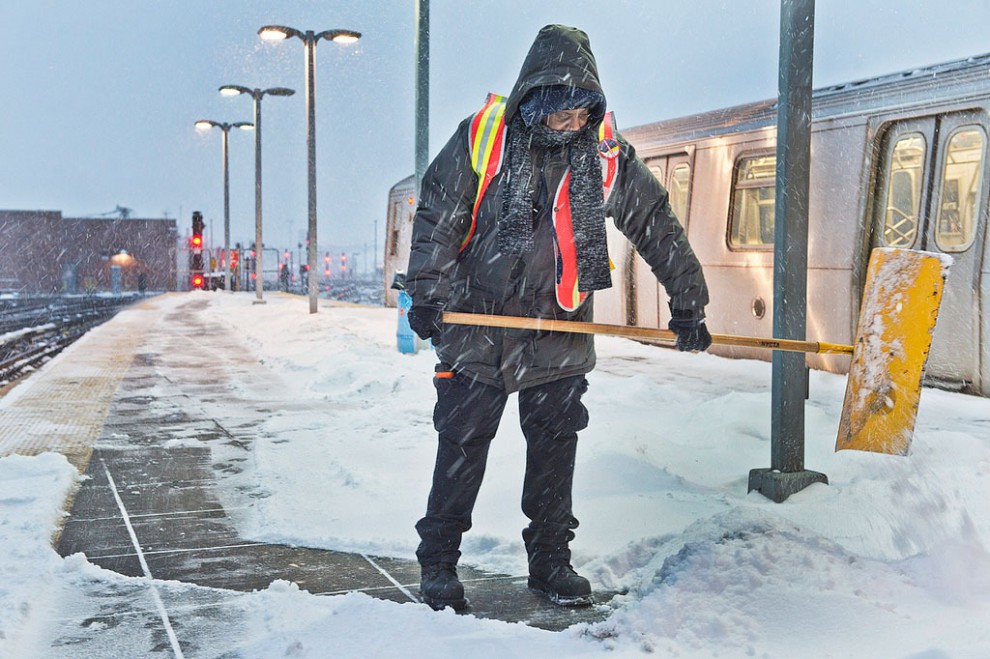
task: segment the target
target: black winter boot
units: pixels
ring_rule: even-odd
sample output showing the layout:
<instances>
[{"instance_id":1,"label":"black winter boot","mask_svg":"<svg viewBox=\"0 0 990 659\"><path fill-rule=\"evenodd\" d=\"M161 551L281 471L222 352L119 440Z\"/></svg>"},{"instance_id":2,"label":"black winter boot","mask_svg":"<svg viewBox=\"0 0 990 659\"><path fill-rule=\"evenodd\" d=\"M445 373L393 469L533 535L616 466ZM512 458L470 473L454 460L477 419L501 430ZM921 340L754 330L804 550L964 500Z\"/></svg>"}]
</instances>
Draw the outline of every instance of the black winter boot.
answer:
<instances>
[{"instance_id":1,"label":"black winter boot","mask_svg":"<svg viewBox=\"0 0 990 659\"><path fill-rule=\"evenodd\" d=\"M593 604L593 600L589 581L577 574L569 564L560 564L545 573L535 573L531 571L528 581L528 587L546 596L554 603L561 606L585 606Z\"/></svg>"},{"instance_id":2,"label":"black winter boot","mask_svg":"<svg viewBox=\"0 0 990 659\"><path fill-rule=\"evenodd\" d=\"M421 575L420 595L425 603L435 610L441 610L448 606L457 611L463 611L467 606L467 600L464 596L464 587L458 578L455 565L451 563L438 563L422 566Z\"/></svg>"}]
</instances>

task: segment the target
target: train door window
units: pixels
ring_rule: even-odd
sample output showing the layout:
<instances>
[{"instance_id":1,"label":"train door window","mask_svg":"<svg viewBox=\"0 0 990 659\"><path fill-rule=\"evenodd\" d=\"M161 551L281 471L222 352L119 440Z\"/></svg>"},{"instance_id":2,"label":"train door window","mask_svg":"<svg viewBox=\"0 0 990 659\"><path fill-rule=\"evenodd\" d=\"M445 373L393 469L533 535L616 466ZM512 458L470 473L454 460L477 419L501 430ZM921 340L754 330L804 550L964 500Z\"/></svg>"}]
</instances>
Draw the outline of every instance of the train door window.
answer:
<instances>
[{"instance_id":1,"label":"train door window","mask_svg":"<svg viewBox=\"0 0 990 659\"><path fill-rule=\"evenodd\" d=\"M728 235L729 246L734 249L773 249L774 238L775 176L776 158L775 154L744 157L738 160L735 169L734 185L732 193L730 223Z\"/></svg>"},{"instance_id":2,"label":"train door window","mask_svg":"<svg viewBox=\"0 0 990 659\"><path fill-rule=\"evenodd\" d=\"M926 148L924 136L919 133L911 133L902 136L896 141L891 151L887 176L887 187L885 195L883 234L883 245L893 247L910 247L914 244L918 229L918 219L920 214L922 179Z\"/></svg>"},{"instance_id":3,"label":"train door window","mask_svg":"<svg viewBox=\"0 0 990 659\"><path fill-rule=\"evenodd\" d=\"M669 203L673 212L685 229L687 229L689 209L691 172L688 154L682 153L652 158L646 161L647 166L656 179L667 189L669 196Z\"/></svg>"},{"instance_id":4,"label":"train door window","mask_svg":"<svg viewBox=\"0 0 990 659\"><path fill-rule=\"evenodd\" d=\"M677 218L681 221L682 225L686 224L688 216L688 209L690 174L690 165L686 162L682 162L675 165L671 169L669 181L667 186L669 194L669 202L673 211Z\"/></svg>"},{"instance_id":5,"label":"train door window","mask_svg":"<svg viewBox=\"0 0 990 659\"><path fill-rule=\"evenodd\" d=\"M937 207L935 241L940 250L947 252L962 252L969 248L974 239L984 170L985 136L981 127L968 126L957 130L950 136L945 146L942 162L939 200Z\"/></svg>"}]
</instances>

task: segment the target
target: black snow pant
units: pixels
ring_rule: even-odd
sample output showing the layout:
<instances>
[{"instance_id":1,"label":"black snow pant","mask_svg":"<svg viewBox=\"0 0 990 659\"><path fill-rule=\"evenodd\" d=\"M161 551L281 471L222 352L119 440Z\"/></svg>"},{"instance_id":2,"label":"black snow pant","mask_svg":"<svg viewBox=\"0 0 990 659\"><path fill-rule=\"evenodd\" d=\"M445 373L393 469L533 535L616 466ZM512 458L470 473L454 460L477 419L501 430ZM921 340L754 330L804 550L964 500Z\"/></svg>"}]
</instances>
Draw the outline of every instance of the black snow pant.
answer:
<instances>
[{"instance_id":1,"label":"black snow pant","mask_svg":"<svg viewBox=\"0 0 990 659\"><path fill-rule=\"evenodd\" d=\"M588 412L580 399L589 387L585 376L574 376L519 391L519 404L521 427L527 443L526 466L523 485L522 510L531 521L522 534L529 558L531 574L547 574L553 566L570 562L569 544L579 523L572 513L572 488L578 432L588 426ZM439 446L426 514L415 526L422 540L416 554L422 566L443 562L456 564L461 554L459 549L462 535L472 527L472 513L484 474L490 442L495 436L508 396L503 390L474 381L467 376L459 374L449 379L434 378L439 397L434 412L434 424L439 436Z\"/></svg>"}]
</instances>

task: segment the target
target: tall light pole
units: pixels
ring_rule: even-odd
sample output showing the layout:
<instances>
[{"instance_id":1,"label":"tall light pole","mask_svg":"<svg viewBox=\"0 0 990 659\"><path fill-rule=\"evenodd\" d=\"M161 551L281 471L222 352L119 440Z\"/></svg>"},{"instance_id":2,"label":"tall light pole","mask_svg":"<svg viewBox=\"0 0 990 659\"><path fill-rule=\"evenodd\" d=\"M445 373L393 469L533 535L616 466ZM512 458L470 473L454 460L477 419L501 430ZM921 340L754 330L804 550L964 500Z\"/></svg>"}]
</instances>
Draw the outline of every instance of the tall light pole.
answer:
<instances>
[{"instance_id":1,"label":"tall light pole","mask_svg":"<svg viewBox=\"0 0 990 659\"><path fill-rule=\"evenodd\" d=\"M255 147L255 198L256 206L255 223L256 227L255 272L256 304L264 304L263 295L263 254L262 231L262 177L261 140L262 136L261 111L261 100L265 95L282 96L291 96L296 92L291 89L280 87L264 89L253 88L237 85L225 85L218 88L221 94L227 96L246 94L252 97L254 104Z\"/></svg>"},{"instance_id":2,"label":"tall light pole","mask_svg":"<svg viewBox=\"0 0 990 659\"><path fill-rule=\"evenodd\" d=\"M194 123L198 130L205 131L213 127L220 128L222 132L222 153L224 197L224 280L225 290L233 293L233 288L230 273L230 224L229 199L228 139L229 129L234 128L239 128L243 130L252 130L255 126L248 122L238 122L230 123L207 120L200 120Z\"/></svg>"},{"instance_id":3,"label":"tall light pole","mask_svg":"<svg viewBox=\"0 0 990 659\"><path fill-rule=\"evenodd\" d=\"M318 42L325 39L344 44L354 43L361 37L360 33L349 30L328 30L317 33L310 30L305 32L285 26L269 25L259 29L258 34L264 41L277 42L292 37L298 38L304 43L305 61L307 124L308 201L308 243L307 265L309 274L308 278L308 288L310 313L317 313L318 284L317 279L317 222L316 179L315 110L315 49Z\"/></svg>"},{"instance_id":4,"label":"tall light pole","mask_svg":"<svg viewBox=\"0 0 990 659\"><path fill-rule=\"evenodd\" d=\"M415 78L416 82L415 103L415 193L418 200L421 196L420 191L423 176L428 165L429 135L429 46L430 35L429 14L429 0L415 0L417 5L415 38L416 60Z\"/></svg>"}]
</instances>

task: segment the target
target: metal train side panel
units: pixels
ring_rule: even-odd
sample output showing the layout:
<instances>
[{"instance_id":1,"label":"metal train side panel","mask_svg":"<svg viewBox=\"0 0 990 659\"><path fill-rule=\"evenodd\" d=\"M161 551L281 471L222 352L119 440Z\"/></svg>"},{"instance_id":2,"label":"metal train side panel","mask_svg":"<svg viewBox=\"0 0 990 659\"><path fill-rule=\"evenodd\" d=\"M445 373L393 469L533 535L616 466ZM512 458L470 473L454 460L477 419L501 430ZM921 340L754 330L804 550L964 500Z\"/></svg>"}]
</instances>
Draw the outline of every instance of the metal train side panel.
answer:
<instances>
[{"instance_id":1,"label":"metal train side panel","mask_svg":"<svg viewBox=\"0 0 990 659\"><path fill-rule=\"evenodd\" d=\"M812 163L810 175L807 308L807 339L848 345L854 342L855 322L860 298L857 262L867 229L862 220L862 175L870 160L866 121L862 116L851 119L826 119L814 123L812 133ZM807 362L812 368L841 373L848 372L850 360L849 356L808 354Z\"/></svg>"},{"instance_id":2,"label":"metal train side panel","mask_svg":"<svg viewBox=\"0 0 990 659\"><path fill-rule=\"evenodd\" d=\"M736 166L743 158L758 158L775 153L776 143L774 131L769 128L759 128L748 132L720 137L700 144L696 152L696 200L690 220L689 239L704 267L712 301L706 311L710 331L718 333L763 337L773 337L773 252L769 249L743 249L729 246L728 222L734 197ZM769 359L767 351L737 347L719 347L715 353L736 358Z\"/></svg>"}]
</instances>

